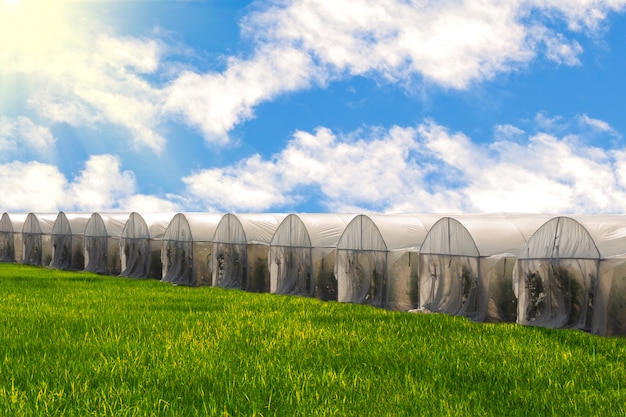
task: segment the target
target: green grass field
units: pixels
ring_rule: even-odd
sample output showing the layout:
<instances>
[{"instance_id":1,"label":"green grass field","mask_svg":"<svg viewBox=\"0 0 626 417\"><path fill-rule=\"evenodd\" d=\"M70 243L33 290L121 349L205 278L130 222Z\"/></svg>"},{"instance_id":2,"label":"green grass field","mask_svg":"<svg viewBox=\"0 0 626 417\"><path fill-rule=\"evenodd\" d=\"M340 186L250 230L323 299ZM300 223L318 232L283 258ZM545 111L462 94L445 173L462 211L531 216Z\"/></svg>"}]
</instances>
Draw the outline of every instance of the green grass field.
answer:
<instances>
[{"instance_id":1,"label":"green grass field","mask_svg":"<svg viewBox=\"0 0 626 417\"><path fill-rule=\"evenodd\" d=\"M364 306L205 287L198 288L178 287L155 281L125 279L0 263L0 415L13 416L59 415L70 416L192 416L196 415L263 416L327 415L348 416L472 416L476 415L519 416L626 415L626 339L603 338L576 331L558 331L507 324L475 324L463 318L387 311Z\"/></svg>"}]
</instances>

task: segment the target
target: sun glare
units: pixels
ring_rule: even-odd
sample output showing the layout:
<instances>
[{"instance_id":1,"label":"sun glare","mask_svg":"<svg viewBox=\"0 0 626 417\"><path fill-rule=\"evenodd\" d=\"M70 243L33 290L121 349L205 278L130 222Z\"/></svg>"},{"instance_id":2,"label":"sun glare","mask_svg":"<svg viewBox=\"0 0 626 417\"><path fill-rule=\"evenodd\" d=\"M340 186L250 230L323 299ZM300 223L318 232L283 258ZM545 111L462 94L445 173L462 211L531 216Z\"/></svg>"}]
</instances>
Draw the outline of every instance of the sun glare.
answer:
<instances>
[{"instance_id":1,"label":"sun glare","mask_svg":"<svg viewBox=\"0 0 626 417\"><path fill-rule=\"evenodd\" d=\"M72 33L72 29L69 18L71 9L66 1L34 0L0 0L0 58L4 54L15 57L19 56L23 58L35 54L41 54L55 45L59 45Z\"/></svg>"}]
</instances>

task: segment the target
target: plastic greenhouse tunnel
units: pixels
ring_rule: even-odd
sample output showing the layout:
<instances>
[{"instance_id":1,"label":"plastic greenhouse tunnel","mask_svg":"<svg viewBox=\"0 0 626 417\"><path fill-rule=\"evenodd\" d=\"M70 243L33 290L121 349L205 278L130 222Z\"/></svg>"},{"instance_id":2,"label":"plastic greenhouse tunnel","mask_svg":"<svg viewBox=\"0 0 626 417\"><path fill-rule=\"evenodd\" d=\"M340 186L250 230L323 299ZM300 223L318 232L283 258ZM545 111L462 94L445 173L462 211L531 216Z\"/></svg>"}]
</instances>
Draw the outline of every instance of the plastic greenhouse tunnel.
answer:
<instances>
[{"instance_id":1,"label":"plastic greenhouse tunnel","mask_svg":"<svg viewBox=\"0 0 626 417\"><path fill-rule=\"evenodd\" d=\"M69 213L59 212L54 223L51 234L52 256L50 267L58 269L83 270L85 266L84 261L84 249L83 245L85 228L91 215L87 213Z\"/></svg>"},{"instance_id":2,"label":"plastic greenhouse tunnel","mask_svg":"<svg viewBox=\"0 0 626 417\"><path fill-rule=\"evenodd\" d=\"M397 310L409 310L417 305L417 271L419 248L430 226L438 219L438 215L357 215L346 227L337 245L336 264L335 268L338 288L337 301L370 305Z\"/></svg>"},{"instance_id":3,"label":"plastic greenhouse tunnel","mask_svg":"<svg viewBox=\"0 0 626 417\"><path fill-rule=\"evenodd\" d=\"M164 233L161 252L162 274L162 281L178 285L199 286L211 284L211 273L210 264L213 234L223 214L215 213L178 213L173 217Z\"/></svg>"},{"instance_id":4,"label":"plastic greenhouse tunnel","mask_svg":"<svg viewBox=\"0 0 626 417\"><path fill-rule=\"evenodd\" d=\"M37 266L48 265L51 261L51 234L56 214L42 214L28 213L22 229L22 245L23 249L21 262L24 264L37 265Z\"/></svg>"},{"instance_id":5,"label":"plastic greenhouse tunnel","mask_svg":"<svg viewBox=\"0 0 626 417\"><path fill-rule=\"evenodd\" d=\"M120 242L121 276L136 278L151 278L162 279L161 254L163 237L168 225L174 214L162 213L141 215L138 213L132 212L125 224L120 237Z\"/></svg>"},{"instance_id":6,"label":"plastic greenhouse tunnel","mask_svg":"<svg viewBox=\"0 0 626 417\"><path fill-rule=\"evenodd\" d=\"M607 216L577 216L552 218L539 228L526 244L519 257L514 280L518 300L517 321L522 324L554 328L571 328L585 330L601 335L626 335L626 239L626 217L619 215Z\"/></svg>"},{"instance_id":7,"label":"plastic greenhouse tunnel","mask_svg":"<svg viewBox=\"0 0 626 417\"><path fill-rule=\"evenodd\" d=\"M337 286L334 274L335 256L337 243L347 225L354 215L327 214L319 214L290 214L279 225L270 243L269 263L270 269L270 292L274 293L316 297L323 300L337 300Z\"/></svg>"},{"instance_id":8,"label":"plastic greenhouse tunnel","mask_svg":"<svg viewBox=\"0 0 626 417\"><path fill-rule=\"evenodd\" d=\"M16 262L15 240L13 222L11 221L11 217L8 213L4 212L0 218L0 262ZM23 220L20 226L20 231L23 224Z\"/></svg>"},{"instance_id":9,"label":"plastic greenhouse tunnel","mask_svg":"<svg viewBox=\"0 0 626 417\"><path fill-rule=\"evenodd\" d=\"M102 274L119 275L121 269L119 243L122 230L129 216L129 213L93 213L88 222L85 228L84 237L84 256L85 270L91 272Z\"/></svg>"},{"instance_id":10,"label":"plastic greenhouse tunnel","mask_svg":"<svg viewBox=\"0 0 626 417\"><path fill-rule=\"evenodd\" d=\"M548 217L539 215L522 216L490 214L488 215L463 215L442 218L430 229L422 244L419 259L419 296L421 309L453 315L461 315L476 321L502 321L511 322L516 320L516 300L511 279L519 251L529 237Z\"/></svg>"},{"instance_id":11,"label":"plastic greenhouse tunnel","mask_svg":"<svg viewBox=\"0 0 626 417\"><path fill-rule=\"evenodd\" d=\"M270 292L270 272L268 267L269 247L272 238L279 225L287 215L279 214L229 214L224 215L215 232L212 251L213 279L213 285L219 287L240 289L253 292Z\"/></svg>"}]
</instances>

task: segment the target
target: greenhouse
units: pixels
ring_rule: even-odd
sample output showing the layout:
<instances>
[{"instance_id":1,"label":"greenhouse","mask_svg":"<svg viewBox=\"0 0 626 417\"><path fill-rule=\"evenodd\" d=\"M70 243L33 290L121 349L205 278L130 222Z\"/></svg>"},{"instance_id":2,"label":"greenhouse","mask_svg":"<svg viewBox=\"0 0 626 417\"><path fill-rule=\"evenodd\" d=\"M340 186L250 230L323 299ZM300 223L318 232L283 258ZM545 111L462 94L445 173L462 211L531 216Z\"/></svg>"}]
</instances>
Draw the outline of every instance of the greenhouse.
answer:
<instances>
[{"instance_id":1,"label":"greenhouse","mask_svg":"<svg viewBox=\"0 0 626 417\"><path fill-rule=\"evenodd\" d=\"M626 335L626 217L619 215L607 216L577 216L552 218L537 230L524 247L518 260L514 284L518 297L518 323L553 328L570 328L586 330L602 335Z\"/></svg>"},{"instance_id":2,"label":"greenhouse","mask_svg":"<svg viewBox=\"0 0 626 417\"><path fill-rule=\"evenodd\" d=\"M465 214L453 215L421 214L358 214L306 213L296 214L140 213L57 213L53 214L23 213L3 213L0 219L0 262L13 262L140 278L153 278L179 285L210 285L256 292L270 292L369 305L396 310L419 309L466 317L474 321L511 322L542 327L579 329L602 335L626 335L626 215L586 215L560 216L517 214Z\"/></svg>"},{"instance_id":3,"label":"greenhouse","mask_svg":"<svg viewBox=\"0 0 626 417\"><path fill-rule=\"evenodd\" d=\"M270 274L268 264L270 242L278 226L287 215L275 214L226 214L221 220L216 229L213 241L212 258L213 272L213 286L241 289L254 292L270 292Z\"/></svg>"},{"instance_id":4,"label":"greenhouse","mask_svg":"<svg viewBox=\"0 0 626 417\"><path fill-rule=\"evenodd\" d=\"M121 269L120 252L120 239L121 233L126 222L129 217L129 213L93 213L87 222L84 233L84 262L86 271L102 274L114 275L118 275Z\"/></svg>"},{"instance_id":5,"label":"greenhouse","mask_svg":"<svg viewBox=\"0 0 626 417\"><path fill-rule=\"evenodd\" d=\"M520 250L530 236L548 217L539 215L530 215L526 216L489 214L490 215L466 215L442 218L431 228L422 245L420 253L419 281L420 308L435 312L465 316L476 321L516 321L516 300L511 282L514 267Z\"/></svg>"},{"instance_id":6,"label":"greenhouse","mask_svg":"<svg viewBox=\"0 0 626 417\"><path fill-rule=\"evenodd\" d=\"M163 244L163 237L166 229L174 215L165 213L159 214L147 214L143 216L138 213L132 212L125 224L120 237L121 276L137 278L149 278L162 279L161 252Z\"/></svg>"},{"instance_id":7,"label":"greenhouse","mask_svg":"<svg viewBox=\"0 0 626 417\"><path fill-rule=\"evenodd\" d=\"M337 301L364 304L397 310L408 310L417 306L417 269L420 246L430 227L440 217L433 215L357 215L346 227L337 245L335 272L338 286Z\"/></svg>"},{"instance_id":8,"label":"greenhouse","mask_svg":"<svg viewBox=\"0 0 626 417\"><path fill-rule=\"evenodd\" d=\"M274 293L307 296L313 296L323 300L337 300L337 286L334 272L336 245L347 225L354 215L325 214L290 214L279 225L270 243L269 261L270 271L270 292Z\"/></svg>"},{"instance_id":9,"label":"greenhouse","mask_svg":"<svg viewBox=\"0 0 626 417\"><path fill-rule=\"evenodd\" d=\"M27 215L17 214L8 215L5 211L0 218L0 262L15 262L21 259L22 248L21 245L21 232L26 216ZM20 231L16 233L15 230Z\"/></svg>"},{"instance_id":10,"label":"greenhouse","mask_svg":"<svg viewBox=\"0 0 626 417\"><path fill-rule=\"evenodd\" d=\"M211 270L210 265L213 235L218 224L222 218L222 214L214 213L178 213L173 217L164 233L161 252L162 274L162 281L168 282L178 285L188 285L192 286L211 285Z\"/></svg>"},{"instance_id":11,"label":"greenhouse","mask_svg":"<svg viewBox=\"0 0 626 417\"><path fill-rule=\"evenodd\" d=\"M60 269L82 270L85 268L84 257L84 249L83 245L85 228L90 217L90 214L84 213L69 213L59 212L53 226L51 234L52 248L52 259L50 263L50 267Z\"/></svg>"},{"instance_id":12,"label":"greenhouse","mask_svg":"<svg viewBox=\"0 0 626 417\"><path fill-rule=\"evenodd\" d=\"M56 215L48 214L41 214L29 213L27 216L22 228L22 256L21 263L25 264L42 266L43 265L47 266L51 261L51 233Z\"/></svg>"}]
</instances>

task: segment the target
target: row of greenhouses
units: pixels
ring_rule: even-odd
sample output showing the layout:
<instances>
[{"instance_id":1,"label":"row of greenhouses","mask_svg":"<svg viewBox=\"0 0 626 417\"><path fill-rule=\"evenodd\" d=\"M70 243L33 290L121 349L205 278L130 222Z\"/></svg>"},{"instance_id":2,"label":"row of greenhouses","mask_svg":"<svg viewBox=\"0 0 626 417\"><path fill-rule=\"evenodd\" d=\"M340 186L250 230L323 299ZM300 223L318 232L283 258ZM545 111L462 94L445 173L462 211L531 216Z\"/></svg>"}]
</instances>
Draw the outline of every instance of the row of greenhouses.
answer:
<instances>
[{"instance_id":1,"label":"row of greenhouses","mask_svg":"<svg viewBox=\"0 0 626 417\"><path fill-rule=\"evenodd\" d=\"M587 215L561 216L514 214L449 215L425 214L328 214L108 213L60 213L4 213L0 219L0 262L13 262L137 278L159 279L177 285L202 286L207 285L251 291L314 297L324 300L364 304L396 310L417 310L463 316L479 322L511 322L553 328L573 328L607 336L626 335L626 215Z\"/></svg>"}]
</instances>

